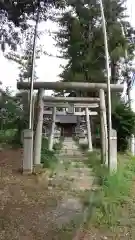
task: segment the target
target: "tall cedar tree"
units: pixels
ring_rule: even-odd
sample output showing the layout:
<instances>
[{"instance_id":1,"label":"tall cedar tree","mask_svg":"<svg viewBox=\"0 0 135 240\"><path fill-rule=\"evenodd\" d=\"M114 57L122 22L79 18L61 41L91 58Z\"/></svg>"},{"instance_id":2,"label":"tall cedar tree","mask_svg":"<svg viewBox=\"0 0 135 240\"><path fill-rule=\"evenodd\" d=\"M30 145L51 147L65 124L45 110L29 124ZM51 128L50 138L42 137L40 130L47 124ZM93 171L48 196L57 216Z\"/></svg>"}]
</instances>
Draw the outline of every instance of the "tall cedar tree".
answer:
<instances>
[{"instance_id":1,"label":"tall cedar tree","mask_svg":"<svg viewBox=\"0 0 135 240\"><path fill-rule=\"evenodd\" d=\"M63 68L62 74L60 75L63 81L106 82L105 65L105 60L104 41L103 36L101 15L99 1L87 0L82 1L80 0L74 0L74 3L70 4L70 10L64 12L62 16L59 20L60 31L56 35L57 45L60 49L62 56L69 61ZM105 15L107 26L107 30L109 49L110 61L112 76L111 82L115 84L118 80L122 80L125 75L125 68L123 72L121 61L124 57L125 49L127 49L129 57L128 62L130 63L133 59L134 55L135 37L135 32L130 23L125 20L125 8L122 0L104 0L103 2L105 11ZM121 23L124 27L126 37L123 36L121 28Z\"/></svg>"}]
</instances>

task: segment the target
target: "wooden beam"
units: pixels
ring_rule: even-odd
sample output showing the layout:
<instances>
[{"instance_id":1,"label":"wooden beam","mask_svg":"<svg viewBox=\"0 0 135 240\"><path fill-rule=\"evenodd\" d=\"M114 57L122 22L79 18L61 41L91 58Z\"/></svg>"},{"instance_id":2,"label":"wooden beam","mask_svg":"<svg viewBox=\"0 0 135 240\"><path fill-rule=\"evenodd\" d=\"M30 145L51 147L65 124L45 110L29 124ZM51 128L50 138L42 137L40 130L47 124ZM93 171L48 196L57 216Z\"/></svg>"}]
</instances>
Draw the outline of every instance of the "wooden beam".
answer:
<instances>
[{"instance_id":1,"label":"wooden beam","mask_svg":"<svg viewBox=\"0 0 135 240\"><path fill-rule=\"evenodd\" d=\"M95 83L77 82L64 82L59 81L55 82L34 82L33 88L35 89L39 89L42 88L46 90L60 90L58 91L65 90L79 90L87 92L93 91L91 92L96 91L102 89L106 91L107 91L107 84L105 83ZM111 91L119 92L123 92L124 86L123 84L111 84ZM19 89L23 89L27 90L30 89L30 83L28 82L17 82L17 88Z\"/></svg>"}]
</instances>

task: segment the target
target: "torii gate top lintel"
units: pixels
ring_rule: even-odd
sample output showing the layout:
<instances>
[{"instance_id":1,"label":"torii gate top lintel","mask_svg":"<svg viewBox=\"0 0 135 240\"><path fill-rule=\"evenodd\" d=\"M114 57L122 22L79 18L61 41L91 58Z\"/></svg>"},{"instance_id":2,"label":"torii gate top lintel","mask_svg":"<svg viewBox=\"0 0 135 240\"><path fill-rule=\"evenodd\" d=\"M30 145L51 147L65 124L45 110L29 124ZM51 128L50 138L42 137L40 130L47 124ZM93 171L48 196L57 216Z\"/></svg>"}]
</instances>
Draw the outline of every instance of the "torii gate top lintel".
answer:
<instances>
[{"instance_id":1,"label":"torii gate top lintel","mask_svg":"<svg viewBox=\"0 0 135 240\"><path fill-rule=\"evenodd\" d=\"M105 83L95 83L77 82L62 82L59 81L55 82L34 82L33 85L33 89L38 90L38 89L53 90L79 90L87 92L94 91L98 91L96 90L102 89L106 91L107 89L107 84ZM118 92L123 92L124 88L124 85L122 84L111 84L110 89L111 87L111 91ZM30 82L18 82L17 84L17 88L26 90L30 89Z\"/></svg>"},{"instance_id":2,"label":"torii gate top lintel","mask_svg":"<svg viewBox=\"0 0 135 240\"><path fill-rule=\"evenodd\" d=\"M67 103L71 104L76 103L81 103L79 104L84 103L98 103L100 102L100 98L90 98L74 97L54 97L44 96L43 99L44 102L48 102L49 104L49 102L54 103L52 102L59 103Z\"/></svg>"}]
</instances>

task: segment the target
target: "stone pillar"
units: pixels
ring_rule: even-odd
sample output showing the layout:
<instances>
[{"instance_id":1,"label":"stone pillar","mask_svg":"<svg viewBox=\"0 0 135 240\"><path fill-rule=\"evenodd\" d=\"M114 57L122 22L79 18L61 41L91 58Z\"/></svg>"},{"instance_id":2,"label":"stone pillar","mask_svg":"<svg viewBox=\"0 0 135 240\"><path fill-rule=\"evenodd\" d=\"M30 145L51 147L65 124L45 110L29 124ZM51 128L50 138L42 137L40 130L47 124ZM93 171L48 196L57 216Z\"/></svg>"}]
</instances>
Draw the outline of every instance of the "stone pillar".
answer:
<instances>
[{"instance_id":1,"label":"stone pillar","mask_svg":"<svg viewBox=\"0 0 135 240\"><path fill-rule=\"evenodd\" d=\"M73 114L74 112L74 105L73 104L69 104L68 110L68 114L69 113Z\"/></svg>"},{"instance_id":2,"label":"stone pillar","mask_svg":"<svg viewBox=\"0 0 135 240\"><path fill-rule=\"evenodd\" d=\"M23 167L22 172L23 170L23 174L32 174L33 168L33 131L30 129L26 129L25 131L24 129L23 135L24 139L23 140Z\"/></svg>"},{"instance_id":3,"label":"stone pillar","mask_svg":"<svg viewBox=\"0 0 135 240\"><path fill-rule=\"evenodd\" d=\"M43 120L44 104L42 99L44 94L44 90L42 89L40 89L38 95L37 105L38 109L37 114L38 112L37 121L36 130L35 134L34 151L34 167L39 168L41 167L41 155L42 139L42 134Z\"/></svg>"},{"instance_id":4,"label":"stone pillar","mask_svg":"<svg viewBox=\"0 0 135 240\"><path fill-rule=\"evenodd\" d=\"M87 129L88 143L88 151L92 152L93 151L92 140L91 126L89 113L89 109L87 108L85 109L86 115L86 121Z\"/></svg>"},{"instance_id":5,"label":"stone pillar","mask_svg":"<svg viewBox=\"0 0 135 240\"><path fill-rule=\"evenodd\" d=\"M110 144L111 142L111 146L110 150L111 148L110 164L109 168L110 173L116 172L117 170L117 133L113 128L111 131L111 136L110 140L111 138Z\"/></svg>"},{"instance_id":6,"label":"stone pillar","mask_svg":"<svg viewBox=\"0 0 135 240\"><path fill-rule=\"evenodd\" d=\"M99 96L100 94L100 120L101 132L100 130L101 134L101 160L102 164L104 164L108 166L108 139L107 134L108 136L107 131L107 121L106 112L105 95L104 90L100 89Z\"/></svg>"},{"instance_id":7,"label":"stone pillar","mask_svg":"<svg viewBox=\"0 0 135 240\"><path fill-rule=\"evenodd\" d=\"M52 113L52 123L50 136L49 141L49 150L52 151L53 150L53 146L54 134L55 127L56 113L56 107L54 107Z\"/></svg>"}]
</instances>

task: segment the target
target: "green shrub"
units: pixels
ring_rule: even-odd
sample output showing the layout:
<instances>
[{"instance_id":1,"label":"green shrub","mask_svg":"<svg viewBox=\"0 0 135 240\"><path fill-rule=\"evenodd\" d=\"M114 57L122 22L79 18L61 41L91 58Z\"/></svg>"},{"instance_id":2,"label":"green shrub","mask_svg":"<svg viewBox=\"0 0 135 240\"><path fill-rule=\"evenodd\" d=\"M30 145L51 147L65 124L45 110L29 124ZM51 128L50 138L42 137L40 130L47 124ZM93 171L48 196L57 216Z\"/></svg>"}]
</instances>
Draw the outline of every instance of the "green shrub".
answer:
<instances>
[{"instance_id":1,"label":"green shrub","mask_svg":"<svg viewBox=\"0 0 135 240\"><path fill-rule=\"evenodd\" d=\"M73 138L74 141L78 143L79 143L79 136L74 135Z\"/></svg>"},{"instance_id":2,"label":"green shrub","mask_svg":"<svg viewBox=\"0 0 135 240\"><path fill-rule=\"evenodd\" d=\"M79 144L80 149L83 151L89 150L88 149L88 144L87 143L85 144Z\"/></svg>"},{"instance_id":3,"label":"green shrub","mask_svg":"<svg viewBox=\"0 0 135 240\"><path fill-rule=\"evenodd\" d=\"M13 145L17 145L22 146L21 135L23 130L27 128L28 125L28 121L26 117L25 116L21 118L18 117L14 123L17 129L16 133L12 142Z\"/></svg>"},{"instance_id":4,"label":"green shrub","mask_svg":"<svg viewBox=\"0 0 135 240\"><path fill-rule=\"evenodd\" d=\"M123 151L127 150L128 144L128 139L130 138L131 134L134 134L135 128L135 113L130 109L128 105L121 102L116 107L112 115L112 124L113 128L117 131L117 141L118 149L119 151Z\"/></svg>"},{"instance_id":5,"label":"green shrub","mask_svg":"<svg viewBox=\"0 0 135 240\"><path fill-rule=\"evenodd\" d=\"M18 147L22 146L21 137L22 132L25 128L26 130L27 125L27 121L23 118L18 117L17 119L12 122L12 126L10 123L10 127L12 128L7 128L7 124L6 126L3 126L3 130L0 130L0 143L4 144L6 144L4 145L9 144L13 146L15 145L16 146L20 146Z\"/></svg>"},{"instance_id":6,"label":"green shrub","mask_svg":"<svg viewBox=\"0 0 135 240\"><path fill-rule=\"evenodd\" d=\"M0 143L3 144L12 144L13 139L14 140L17 130L18 129L8 129L6 130L0 130Z\"/></svg>"},{"instance_id":7,"label":"green shrub","mask_svg":"<svg viewBox=\"0 0 135 240\"><path fill-rule=\"evenodd\" d=\"M129 200L135 169L135 159L130 156L126 155L123 154L119 156L119 163L118 170L116 173L112 174L109 173L107 168L101 166L100 161L100 155L96 153L90 153L89 156L89 160L88 158L87 164L89 167L93 167L94 172L97 177L98 178L100 187L95 197L93 205L95 206L95 210L91 221L96 225L106 225L109 227L111 227L118 224L118 221L120 217L123 205L127 203Z\"/></svg>"},{"instance_id":8,"label":"green shrub","mask_svg":"<svg viewBox=\"0 0 135 240\"><path fill-rule=\"evenodd\" d=\"M54 143L53 147L54 151L59 152L61 150L63 142L63 139L60 139L60 141L55 143Z\"/></svg>"},{"instance_id":9,"label":"green shrub","mask_svg":"<svg viewBox=\"0 0 135 240\"><path fill-rule=\"evenodd\" d=\"M48 139L47 139L43 137L42 139L42 143L41 158L41 163L42 163L44 168L49 168L54 169L56 167L58 160L56 156L55 155L55 151L49 151L48 146Z\"/></svg>"}]
</instances>

